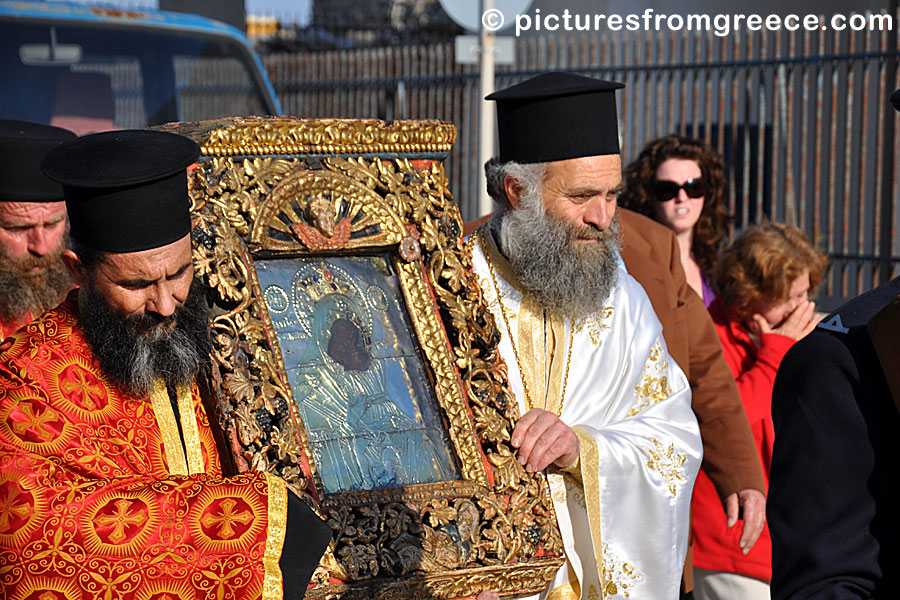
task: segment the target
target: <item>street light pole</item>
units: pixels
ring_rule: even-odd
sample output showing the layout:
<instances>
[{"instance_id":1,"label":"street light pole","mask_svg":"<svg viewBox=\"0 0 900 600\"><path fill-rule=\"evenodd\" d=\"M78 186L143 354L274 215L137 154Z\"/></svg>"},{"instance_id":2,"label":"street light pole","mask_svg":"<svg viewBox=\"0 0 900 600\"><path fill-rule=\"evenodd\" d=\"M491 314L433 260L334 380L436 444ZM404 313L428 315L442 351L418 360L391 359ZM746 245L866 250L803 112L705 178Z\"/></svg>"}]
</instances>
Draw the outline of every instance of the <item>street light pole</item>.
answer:
<instances>
[{"instance_id":1,"label":"street light pole","mask_svg":"<svg viewBox=\"0 0 900 600\"><path fill-rule=\"evenodd\" d=\"M479 151L478 155L479 191L478 216L485 215L492 211L492 201L486 190L486 180L483 166L486 161L494 156L495 123L495 102L487 101L483 98L493 92L495 84L494 78L495 70L494 33L488 30L482 21L480 29L480 116L479 120L480 126ZM494 9L494 0L481 0L481 15L490 10Z\"/></svg>"}]
</instances>

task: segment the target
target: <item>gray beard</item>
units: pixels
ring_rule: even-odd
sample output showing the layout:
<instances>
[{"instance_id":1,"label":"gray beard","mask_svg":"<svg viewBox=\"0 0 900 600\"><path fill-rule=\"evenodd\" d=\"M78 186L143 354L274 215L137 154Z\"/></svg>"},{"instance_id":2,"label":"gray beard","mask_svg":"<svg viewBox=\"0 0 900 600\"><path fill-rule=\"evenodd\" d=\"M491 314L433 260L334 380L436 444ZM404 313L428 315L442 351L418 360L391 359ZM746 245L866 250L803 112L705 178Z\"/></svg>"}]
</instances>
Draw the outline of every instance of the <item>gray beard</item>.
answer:
<instances>
[{"instance_id":1,"label":"gray beard","mask_svg":"<svg viewBox=\"0 0 900 600\"><path fill-rule=\"evenodd\" d=\"M66 241L61 240L59 248L54 252L40 258L30 256L24 259L12 259L4 249L0 248L0 320L8 322L17 322L29 315L34 319L45 311L58 305L72 285L60 256ZM43 266L43 270L37 273L30 272L34 266Z\"/></svg>"},{"instance_id":2,"label":"gray beard","mask_svg":"<svg viewBox=\"0 0 900 600\"><path fill-rule=\"evenodd\" d=\"M81 323L85 338L91 346L103 372L112 381L137 396L147 396L154 382L161 378L169 387L179 384L191 384L206 366L211 346L208 327L208 313L203 286L195 279L184 305L178 307L173 315L164 320L148 314L124 317L111 308L104 297L90 285L84 288L85 297L82 308ZM174 323L171 329L159 324L164 321Z\"/></svg>"},{"instance_id":3,"label":"gray beard","mask_svg":"<svg viewBox=\"0 0 900 600\"><path fill-rule=\"evenodd\" d=\"M597 313L604 305L618 281L619 234L618 219L614 218L611 226L602 231L590 227L582 228L574 227L546 213L541 199L522 196L519 208L504 212L499 218L499 246L513 268L525 292L533 296L541 305L577 320ZM598 239L596 243L582 246L574 240L579 237Z\"/></svg>"}]
</instances>

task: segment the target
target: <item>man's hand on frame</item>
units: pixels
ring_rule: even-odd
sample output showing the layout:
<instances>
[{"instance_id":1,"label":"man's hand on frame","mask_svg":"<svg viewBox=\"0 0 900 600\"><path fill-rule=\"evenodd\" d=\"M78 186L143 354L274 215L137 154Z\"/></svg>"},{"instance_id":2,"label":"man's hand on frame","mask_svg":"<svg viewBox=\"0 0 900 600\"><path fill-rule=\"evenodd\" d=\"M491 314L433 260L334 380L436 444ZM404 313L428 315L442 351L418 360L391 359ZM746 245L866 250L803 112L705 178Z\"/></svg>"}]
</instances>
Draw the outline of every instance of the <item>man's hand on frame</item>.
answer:
<instances>
[{"instance_id":1,"label":"man's hand on frame","mask_svg":"<svg viewBox=\"0 0 900 600\"><path fill-rule=\"evenodd\" d=\"M511 442L518 450L519 462L524 466L526 471L531 473L544 470L552 463L563 468L574 465L579 456L579 441L573 430L559 419L554 413L541 409L535 408L526 413L519 421L514 429Z\"/></svg>"}]
</instances>

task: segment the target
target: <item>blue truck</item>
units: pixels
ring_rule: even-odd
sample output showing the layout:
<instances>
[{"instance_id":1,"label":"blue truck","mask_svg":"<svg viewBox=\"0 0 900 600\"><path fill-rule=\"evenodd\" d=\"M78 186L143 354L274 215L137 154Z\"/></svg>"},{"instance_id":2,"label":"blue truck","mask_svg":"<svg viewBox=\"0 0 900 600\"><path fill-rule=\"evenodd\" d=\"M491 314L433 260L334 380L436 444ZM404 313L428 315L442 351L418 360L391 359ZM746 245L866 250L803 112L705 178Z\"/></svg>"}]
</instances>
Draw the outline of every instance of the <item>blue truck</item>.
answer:
<instances>
[{"instance_id":1,"label":"blue truck","mask_svg":"<svg viewBox=\"0 0 900 600\"><path fill-rule=\"evenodd\" d=\"M242 33L233 27L199 16L154 10L129 10L64 2L0 0L0 118L12 118L67 127L79 134L116 128L141 128L173 121L196 121L223 117L281 114L281 109L261 62Z\"/></svg>"}]
</instances>

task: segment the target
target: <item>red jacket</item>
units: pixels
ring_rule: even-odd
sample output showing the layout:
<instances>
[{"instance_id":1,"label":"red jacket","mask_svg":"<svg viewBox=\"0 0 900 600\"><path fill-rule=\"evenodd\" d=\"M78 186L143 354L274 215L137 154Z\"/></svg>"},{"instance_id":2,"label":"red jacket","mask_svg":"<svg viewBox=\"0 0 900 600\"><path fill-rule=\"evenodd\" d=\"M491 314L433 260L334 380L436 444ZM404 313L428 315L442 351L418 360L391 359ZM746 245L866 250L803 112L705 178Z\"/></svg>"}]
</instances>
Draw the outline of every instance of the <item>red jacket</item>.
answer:
<instances>
[{"instance_id":1,"label":"red jacket","mask_svg":"<svg viewBox=\"0 0 900 600\"><path fill-rule=\"evenodd\" d=\"M761 459L767 487L774 437L774 429L771 414L772 393L776 373L783 358L795 340L779 334L763 334L759 348L752 342L747 331L741 323L729 320L719 298L709 308L723 347L724 356L736 380ZM742 521L730 528L726 527L726 513L712 483L701 468L696 481L692 501L692 522L694 542L694 565L703 569L736 573L753 577L767 581L771 580L771 538L766 524L759 539L746 556L742 554L739 545Z\"/></svg>"}]
</instances>

